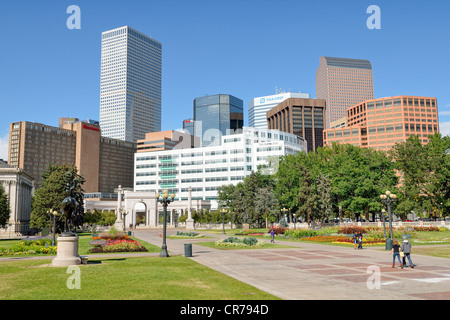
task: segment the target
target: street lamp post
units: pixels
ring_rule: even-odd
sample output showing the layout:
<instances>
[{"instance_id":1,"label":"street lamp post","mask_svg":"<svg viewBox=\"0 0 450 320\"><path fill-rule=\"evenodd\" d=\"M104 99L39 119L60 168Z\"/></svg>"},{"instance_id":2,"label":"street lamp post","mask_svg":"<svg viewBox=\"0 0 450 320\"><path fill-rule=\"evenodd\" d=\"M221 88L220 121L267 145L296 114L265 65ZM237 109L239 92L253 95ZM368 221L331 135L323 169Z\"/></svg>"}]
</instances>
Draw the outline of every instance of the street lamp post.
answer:
<instances>
[{"instance_id":1,"label":"street lamp post","mask_svg":"<svg viewBox=\"0 0 450 320\"><path fill-rule=\"evenodd\" d=\"M391 208L391 204L396 201L397 196L389 191L386 191L385 194L381 194L380 197L381 201L387 206L388 210L389 224L390 234L390 238L386 240L386 250L391 250L392 248L393 238L392 221Z\"/></svg>"},{"instance_id":2,"label":"street lamp post","mask_svg":"<svg viewBox=\"0 0 450 320\"><path fill-rule=\"evenodd\" d=\"M385 241L386 239L386 229L385 224L386 210L384 209L382 209L383 226L384 236Z\"/></svg>"},{"instance_id":3,"label":"street lamp post","mask_svg":"<svg viewBox=\"0 0 450 320\"><path fill-rule=\"evenodd\" d=\"M50 218L50 227L52 230L52 223L53 225L53 229L52 246L55 246L55 242L56 224L56 215L59 213L56 210L50 209L46 212L49 214ZM53 217L53 224L52 221L52 215Z\"/></svg>"},{"instance_id":4,"label":"street lamp post","mask_svg":"<svg viewBox=\"0 0 450 320\"><path fill-rule=\"evenodd\" d=\"M221 209L221 211L223 218L223 234L225 234L225 230L224 226L225 222L225 213L228 211L225 209Z\"/></svg>"},{"instance_id":5,"label":"street lamp post","mask_svg":"<svg viewBox=\"0 0 450 320\"><path fill-rule=\"evenodd\" d=\"M55 209L52 213L53 215L53 234L52 245L54 248L55 244L55 240L56 228L56 217L58 213Z\"/></svg>"},{"instance_id":6,"label":"street lamp post","mask_svg":"<svg viewBox=\"0 0 450 320\"><path fill-rule=\"evenodd\" d=\"M161 250L160 257L169 257L168 250L167 252L166 235L166 225L167 207L169 203L174 201L176 195L172 193L169 198L168 190L164 190L162 196L158 193L154 194L158 202L160 202L163 206L164 210L163 225L163 242Z\"/></svg>"}]
</instances>

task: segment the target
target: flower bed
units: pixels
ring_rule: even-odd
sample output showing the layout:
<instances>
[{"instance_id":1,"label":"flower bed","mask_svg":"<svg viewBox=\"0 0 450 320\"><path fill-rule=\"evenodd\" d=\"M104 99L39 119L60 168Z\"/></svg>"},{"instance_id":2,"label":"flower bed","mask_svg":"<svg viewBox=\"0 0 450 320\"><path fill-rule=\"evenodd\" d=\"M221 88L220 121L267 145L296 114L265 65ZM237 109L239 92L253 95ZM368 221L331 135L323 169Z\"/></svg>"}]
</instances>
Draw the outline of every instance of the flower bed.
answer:
<instances>
[{"instance_id":1,"label":"flower bed","mask_svg":"<svg viewBox=\"0 0 450 320\"><path fill-rule=\"evenodd\" d=\"M215 244L216 246L225 247L243 247L241 248L250 247L261 247L266 243L263 241L258 240L255 238L248 238L240 239L236 237L229 237L229 238L216 241Z\"/></svg>"},{"instance_id":2,"label":"flower bed","mask_svg":"<svg viewBox=\"0 0 450 320\"><path fill-rule=\"evenodd\" d=\"M89 253L96 253L129 252L146 252L148 251L139 241L133 240L127 235L123 233L113 233L103 233L97 236L93 237L90 243L92 248L88 249Z\"/></svg>"},{"instance_id":3,"label":"flower bed","mask_svg":"<svg viewBox=\"0 0 450 320\"><path fill-rule=\"evenodd\" d=\"M316 235L318 236L306 237L300 238L300 240L307 241L320 242L325 243L323 242L334 243L345 244L349 244L353 245L354 244L353 239L345 236L335 236L331 235L327 236L321 235ZM376 245L385 244L385 240L383 239L376 238L370 237L363 237L363 241L362 244L365 245Z\"/></svg>"},{"instance_id":4,"label":"flower bed","mask_svg":"<svg viewBox=\"0 0 450 320\"><path fill-rule=\"evenodd\" d=\"M200 238L205 237L198 232L183 232L177 231L176 235L172 235L168 237L171 238L178 238L182 239L191 238Z\"/></svg>"},{"instance_id":5,"label":"flower bed","mask_svg":"<svg viewBox=\"0 0 450 320\"><path fill-rule=\"evenodd\" d=\"M57 246L51 246L51 240L47 238L32 240L24 240L10 248L0 248L0 256L17 255L29 255L34 254L55 255L57 252Z\"/></svg>"}]
</instances>

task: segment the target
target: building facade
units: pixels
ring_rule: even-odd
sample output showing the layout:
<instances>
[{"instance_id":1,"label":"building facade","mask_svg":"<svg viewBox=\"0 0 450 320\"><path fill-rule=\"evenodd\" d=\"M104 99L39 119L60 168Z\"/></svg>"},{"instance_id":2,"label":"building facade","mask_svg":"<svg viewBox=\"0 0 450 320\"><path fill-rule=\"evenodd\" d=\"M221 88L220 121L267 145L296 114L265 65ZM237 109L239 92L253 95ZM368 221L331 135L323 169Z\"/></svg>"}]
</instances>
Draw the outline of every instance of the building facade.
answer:
<instances>
[{"instance_id":1,"label":"building facade","mask_svg":"<svg viewBox=\"0 0 450 320\"><path fill-rule=\"evenodd\" d=\"M330 145L334 142L339 143L347 143L365 148L372 148L378 150L388 150L397 143L405 142L410 135L417 135L423 144L428 143L428 135L432 135L439 131L439 125L437 103L437 99L432 97L404 96L395 96L383 98L367 100L357 104L347 109L347 127L328 129L324 131L324 141L325 145Z\"/></svg>"},{"instance_id":2,"label":"building facade","mask_svg":"<svg viewBox=\"0 0 450 320\"><path fill-rule=\"evenodd\" d=\"M374 98L373 74L371 62L367 60L328 57L320 57L320 63L316 73L316 99L325 99L327 104L325 122L326 120L326 128L330 128L331 123L341 118L346 116L347 108L366 100Z\"/></svg>"},{"instance_id":3,"label":"building facade","mask_svg":"<svg viewBox=\"0 0 450 320\"><path fill-rule=\"evenodd\" d=\"M221 136L227 135L231 132L235 132L243 128L243 102L242 100L231 95L223 94L219 94L215 95L208 95L194 99L193 106L195 128L194 126L194 135L200 137L202 146L216 145L220 145L221 141Z\"/></svg>"},{"instance_id":4,"label":"building facade","mask_svg":"<svg viewBox=\"0 0 450 320\"><path fill-rule=\"evenodd\" d=\"M221 136L221 145L188 149L184 149L139 153L135 154L135 170L134 191L161 192L165 189L169 189L169 193L176 193L178 200L188 200L188 188L192 186L192 200L216 200L218 187L228 184L236 184L241 181L253 171L257 171L259 165L267 164L270 160L270 166L265 173L272 174L276 171L279 156L307 151L306 141L296 135L273 130L247 127L243 127L243 133Z\"/></svg>"},{"instance_id":5,"label":"building facade","mask_svg":"<svg viewBox=\"0 0 450 320\"><path fill-rule=\"evenodd\" d=\"M293 134L303 138L307 143L308 151L315 151L318 147L323 146L323 135L326 103L324 99L289 98L267 112L267 123L269 129L274 129Z\"/></svg>"},{"instance_id":6,"label":"building facade","mask_svg":"<svg viewBox=\"0 0 450 320\"><path fill-rule=\"evenodd\" d=\"M162 47L161 43L127 26L107 31L102 33L101 48L101 73L100 96L100 126L105 137L134 142L145 137L146 132L155 132L161 130L161 93Z\"/></svg>"},{"instance_id":7,"label":"building facade","mask_svg":"<svg viewBox=\"0 0 450 320\"><path fill-rule=\"evenodd\" d=\"M253 98L248 104L248 127L264 128L268 128L267 123L267 119L266 115L269 110L276 106L280 103L289 98L310 98L310 95L306 93L298 93L284 92L279 94Z\"/></svg>"},{"instance_id":8,"label":"building facade","mask_svg":"<svg viewBox=\"0 0 450 320\"><path fill-rule=\"evenodd\" d=\"M35 179L36 188L42 181L42 173L51 165L74 164L86 181L83 187L86 193L97 192L112 192L119 184L129 188L133 186L134 153L136 152L136 143L103 137L99 126L82 122L66 123L62 128L49 126L42 124L23 121L10 124L9 164L14 167L23 169Z\"/></svg>"},{"instance_id":9,"label":"building facade","mask_svg":"<svg viewBox=\"0 0 450 320\"><path fill-rule=\"evenodd\" d=\"M8 197L10 216L5 233L21 235L26 235L29 230L29 224L31 216L31 200L34 189L34 179L29 173L22 169L13 167L0 160L0 183Z\"/></svg>"},{"instance_id":10,"label":"building facade","mask_svg":"<svg viewBox=\"0 0 450 320\"><path fill-rule=\"evenodd\" d=\"M137 145L137 153L146 152L169 150L190 148L199 147L200 145L200 140L198 137L194 136L187 132L184 132L172 130L168 130L166 131L147 133L145 139L138 140Z\"/></svg>"}]
</instances>

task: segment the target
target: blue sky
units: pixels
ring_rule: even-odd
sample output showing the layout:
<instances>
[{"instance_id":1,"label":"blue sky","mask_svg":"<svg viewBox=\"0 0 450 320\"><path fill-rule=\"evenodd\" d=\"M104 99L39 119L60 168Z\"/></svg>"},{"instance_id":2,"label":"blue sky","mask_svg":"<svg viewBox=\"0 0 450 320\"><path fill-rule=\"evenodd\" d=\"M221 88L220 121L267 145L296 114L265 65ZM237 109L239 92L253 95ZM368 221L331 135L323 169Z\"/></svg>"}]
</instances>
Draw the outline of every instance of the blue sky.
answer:
<instances>
[{"instance_id":1,"label":"blue sky","mask_svg":"<svg viewBox=\"0 0 450 320\"><path fill-rule=\"evenodd\" d=\"M26 1L4 1L0 15L2 37L0 55L0 158L6 159L9 125L13 121L31 121L57 126L59 116L99 119L99 105L101 32L127 25L161 42L163 46L162 113L162 130L181 128L183 120L192 117L192 99L207 94L231 94L243 100L245 108L252 97L274 94L277 87L286 90L306 92L315 98L315 76L320 56L344 57L370 60L373 65L375 98L404 94L437 97L441 130L445 134L450 134L450 63L448 58L450 49L450 1L321 0L311 1L270 0L186 1L176 0L153 1L147 0L110 1L70 0ZM81 30L69 30L65 24L70 15L65 11L69 5L78 5L81 11ZM370 15L366 11L370 5L377 5L381 10L381 30L369 30L365 24Z\"/></svg>"}]
</instances>

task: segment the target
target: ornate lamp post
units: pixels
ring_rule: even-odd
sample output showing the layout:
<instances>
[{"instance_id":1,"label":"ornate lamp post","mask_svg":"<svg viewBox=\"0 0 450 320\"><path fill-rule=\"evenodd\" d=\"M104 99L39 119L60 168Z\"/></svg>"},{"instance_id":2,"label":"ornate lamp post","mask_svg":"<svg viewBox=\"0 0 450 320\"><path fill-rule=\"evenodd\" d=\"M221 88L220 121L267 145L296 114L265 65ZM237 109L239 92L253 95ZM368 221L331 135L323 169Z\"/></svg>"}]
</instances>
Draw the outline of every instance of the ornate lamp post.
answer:
<instances>
[{"instance_id":1,"label":"ornate lamp post","mask_svg":"<svg viewBox=\"0 0 450 320\"><path fill-rule=\"evenodd\" d=\"M160 255L160 257L169 257L168 250L167 252L166 235L166 225L167 207L169 203L174 201L176 195L172 193L169 198L168 190L164 190L162 195L158 193L155 194L156 200L162 204L164 209L163 226L163 240L162 249Z\"/></svg>"},{"instance_id":2,"label":"ornate lamp post","mask_svg":"<svg viewBox=\"0 0 450 320\"><path fill-rule=\"evenodd\" d=\"M391 204L396 201L397 196L389 191L386 191L385 194L381 194L380 197L381 201L387 206L388 210L389 224L390 234L390 238L386 240L386 250L391 250L392 248L393 238L392 221L391 208Z\"/></svg>"},{"instance_id":3,"label":"ornate lamp post","mask_svg":"<svg viewBox=\"0 0 450 320\"><path fill-rule=\"evenodd\" d=\"M225 214L227 211L224 207L220 212L222 213L223 219L223 234L225 234L225 230L224 226L225 222Z\"/></svg>"},{"instance_id":4,"label":"ornate lamp post","mask_svg":"<svg viewBox=\"0 0 450 320\"><path fill-rule=\"evenodd\" d=\"M53 231L52 244L53 248L55 246L55 242L56 226L56 217L58 213L56 210L51 209L46 212L50 215L50 224L52 224L52 215L53 217Z\"/></svg>"},{"instance_id":5,"label":"ornate lamp post","mask_svg":"<svg viewBox=\"0 0 450 320\"><path fill-rule=\"evenodd\" d=\"M386 241L386 231L385 222L385 218L387 214L385 209L382 209L381 213L382 211L383 226L384 234L384 238Z\"/></svg>"}]
</instances>

